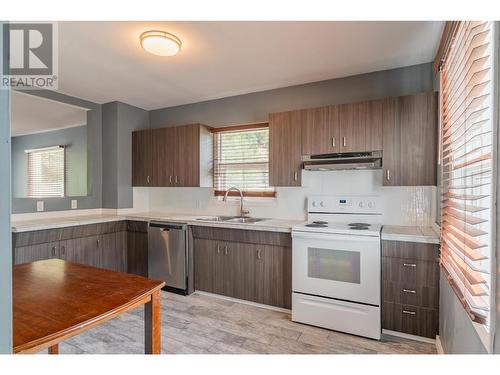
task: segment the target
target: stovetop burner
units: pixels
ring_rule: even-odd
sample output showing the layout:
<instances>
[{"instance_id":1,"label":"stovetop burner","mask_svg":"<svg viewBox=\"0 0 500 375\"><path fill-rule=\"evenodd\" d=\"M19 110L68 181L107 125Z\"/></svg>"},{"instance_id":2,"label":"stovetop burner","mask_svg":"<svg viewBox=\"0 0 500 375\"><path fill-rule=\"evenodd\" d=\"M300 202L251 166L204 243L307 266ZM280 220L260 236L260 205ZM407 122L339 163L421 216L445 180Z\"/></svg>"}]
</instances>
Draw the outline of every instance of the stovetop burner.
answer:
<instances>
[{"instance_id":1,"label":"stovetop burner","mask_svg":"<svg viewBox=\"0 0 500 375\"><path fill-rule=\"evenodd\" d=\"M325 224L317 223L313 222L313 223L306 224L305 226L308 227L322 228L326 228L329 226Z\"/></svg>"},{"instance_id":2,"label":"stovetop burner","mask_svg":"<svg viewBox=\"0 0 500 375\"><path fill-rule=\"evenodd\" d=\"M367 226L361 226L357 225L359 226L351 226L350 229L353 230L367 230L370 228Z\"/></svg>"},{"instance_id":3,"label":"stovetop burner","mask_svg":"<svg viewBox=\"0 0 500 375\"><path fill-rule=\"evenodd\" d=\"M314 221L311 223L316 224L326 225L329 223L325 221Z\"/></svg>"},{"instance_id":4,"label":"stovetop burner","mask_svg":"<svg viewBox=\"0 0 500 375\"><path fill-rule=\"evenodd\" d=\"M371 225L371 224L359 222L354 222L356 223L349 223L348 226L353 227L358 227L356 226L365 227L370 227Z\"/></svg>"}]
</instances>

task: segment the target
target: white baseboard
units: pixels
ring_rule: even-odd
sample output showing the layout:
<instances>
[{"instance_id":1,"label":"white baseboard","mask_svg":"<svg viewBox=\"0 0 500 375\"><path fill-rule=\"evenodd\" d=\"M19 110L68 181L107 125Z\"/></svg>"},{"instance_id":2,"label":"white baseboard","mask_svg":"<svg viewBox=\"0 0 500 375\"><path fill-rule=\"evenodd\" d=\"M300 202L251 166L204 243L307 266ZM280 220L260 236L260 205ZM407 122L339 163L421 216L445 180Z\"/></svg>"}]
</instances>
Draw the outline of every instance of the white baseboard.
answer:
<instances>
[{"instance_id":1,"label":"white baseboard","mask_svg":"<svg viewBox=\"0 0 500 375\"><path fill-rule=\"evenodd\" d=\"M436 345L437 353L440 354L445 354L444 349L443 349L441 340L439 335L437 335L436 338Z\"/></svg>"},{"instance_id":2,"label":"white baseboard","mask_svg":"<svg viewBox=\"0 0 500 375\"><path fill-rule=\"evenodd\" d=\"M435 339L424 337L408 334L396 331L389 330L383 329L381 333L394 336L413 340L428 343L437 345L436 344L436 339Z\"/></svg>"},{"instance_id":3,"label":"white baseboard","mask_svg":"<svg viewBox=\"0 0 500 375\"><path fill-rule=\"evenodd\" d=\"M287 313L291 313L291 310L289 309L282 308L253 302L245 300L229 297L211 293L202 291L195 290L194 294L204 295L221 299L244 304L252 306L266 309L281 312Z\"/></svg>"}]
</instances>

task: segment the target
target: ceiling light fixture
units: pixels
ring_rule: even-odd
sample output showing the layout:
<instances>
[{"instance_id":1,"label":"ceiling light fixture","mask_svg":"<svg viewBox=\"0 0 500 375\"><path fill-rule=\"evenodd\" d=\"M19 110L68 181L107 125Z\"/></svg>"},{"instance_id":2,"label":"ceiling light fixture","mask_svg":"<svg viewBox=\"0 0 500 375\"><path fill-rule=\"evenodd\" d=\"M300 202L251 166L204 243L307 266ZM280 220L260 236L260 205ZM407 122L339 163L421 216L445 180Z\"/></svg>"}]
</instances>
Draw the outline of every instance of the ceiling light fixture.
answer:
<instances>
[{"instance_id":1,"label":"ceiling light fixture","mask_svg":"<svg viewBox=\"0 0 500 375\"><path fill-rule=\"evenodd\" d=\"M174 35L163 31L157 30L152 30L150 31L143 32L140 36L141 45L143 49L152 54L160 56L172 56L176 55L180 51L182 43L180 39Z\"/></svg>"}]
</instances>

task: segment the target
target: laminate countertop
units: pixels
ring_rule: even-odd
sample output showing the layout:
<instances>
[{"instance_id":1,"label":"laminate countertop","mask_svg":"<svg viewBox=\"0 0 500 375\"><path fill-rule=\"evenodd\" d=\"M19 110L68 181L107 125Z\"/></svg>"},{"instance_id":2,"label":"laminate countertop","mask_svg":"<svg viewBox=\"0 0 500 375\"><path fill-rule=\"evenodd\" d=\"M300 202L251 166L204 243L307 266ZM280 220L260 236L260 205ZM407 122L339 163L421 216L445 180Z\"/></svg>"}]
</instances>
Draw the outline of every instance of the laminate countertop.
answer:
<instances>
[{"instance_id":1,"label":"laminate countertop","mask_svg":"<svg viewBox=\"0 0 500 375\"><path fill-rule=\"evenodd\" d=\"M282 232L291 232L292 227L303 222L302 220L267 219L256 223L239 223L217 222L206 220L200 220L198 219L212 215L181 214L157 212L144 212L124 215L93 215L39 219L33 220L21 220L12 222L12 232L21 232L52 229L66 227L127 220L146 221L167 221L181 223L192 225L251 230Z\"/></svg>"},{"instance_id":2,"label":"laminate countertop","mask_svg":"<svg viewBox=\"0 0 500 375\"><path fill-rule=\"evenodd\" d=\"M381 236L382 240L402 241L407 242L414 242L436 244L440 244L439 234L431 227L403 226L398 226L384 225L383 227Z\"/></svg>"}]
</instances>

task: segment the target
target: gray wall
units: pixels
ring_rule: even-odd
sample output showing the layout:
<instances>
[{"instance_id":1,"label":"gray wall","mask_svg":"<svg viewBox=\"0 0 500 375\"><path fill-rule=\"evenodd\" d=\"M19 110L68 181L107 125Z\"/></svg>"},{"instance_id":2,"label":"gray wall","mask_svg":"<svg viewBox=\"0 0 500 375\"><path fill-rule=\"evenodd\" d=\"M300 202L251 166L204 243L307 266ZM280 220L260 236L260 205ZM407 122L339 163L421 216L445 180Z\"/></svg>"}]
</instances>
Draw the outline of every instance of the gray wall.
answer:
<instances>
[{"instance_id":1,"label":"gray wall","mask_svg":"<svg viewBox=\"0 0 500 375\"><path fill-rule=\"evenodd\" d=\"M103 149L103 199L102 203L104 208L128 208L133 206L133 190L131 185L132 171L132 155L131 137L132 131L142 129L149 127L149 112L140 108L132 106L119 102L112 102L103 105L103 125L102 129Z\"/></svg>"},{"instance_id":2,"label":"gray wall","mask_svg":"<svg viewBox=\"0 0 500 375\"><path fill-rule=\"evenodd\" d=\"M300 85L214 100L168 108L154 110L150 112L151 127L172 126L199 122L213 126L222 126L267 121L268 113L335 104L381 98L391 96L408 95L433 89L433 76L431 63L395 69Z\"/></svg>"},{"instance_id":3,"label":"gray wall","mask_svg":"<svg viewBox=\"0 0 500 375\"><path fill-rule=\"evenodd\" d=\"M78 209L85 209L98 208L102 207L102 112L102 106L98 104L52 91L42 90L26 90L24 93L38 96L88 109L87 116L87 196L77 198L78 202ZM21 198L14 198L12 202L12 213L23 213L36 212L36 201L41 199ZM70 209L72 196L63 198L44 198L45 211L53 211L66 210Z\"/></svg>"},{"instance_id":4,"label":"gray wall","mask_svg":"<svg viewBox=\"0 0 500 375\"><path fill-rule=\"evenodd\" d=\"M10 215L11 209L10 176L11 163L10 158L11 149L10 142L10 90L0 89L0 193L0 297L0 353L12 353L12 265L11 234ZM2 47L3 39L3 23L0 22L0 51L3 51ZM2 61L0 58L0 72L3 72Z\"/></svg>"},{"instance_id":5,"label":"gray wall","mask_svg":"<svg viewBox=\"0 0 500 375\"><path fill-rule=\"evenodd\" d=\"M41 133L12 137L12 196L19 198L28 197L28 156L25 150L45 147L57 145L66 145L65 154L66 171L65 184L66 194L71 197L87 196L87 127L84 125L75 127Z\"/></svg>"},{"instance_id":6,"label":"gray wall","mask_svg":"<svg viewBox=\"0 0 500 375\"><path fill-rule=\"evenodd\" d=\"M447 281L446 276L441 272L440 278L439 325L439 334L444 352L448 354L477 354L488 353L482 342L465 310Z\"/></svg>"}]
</instances>

